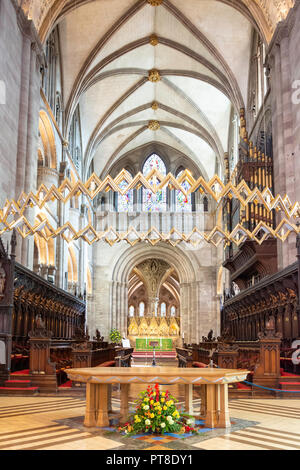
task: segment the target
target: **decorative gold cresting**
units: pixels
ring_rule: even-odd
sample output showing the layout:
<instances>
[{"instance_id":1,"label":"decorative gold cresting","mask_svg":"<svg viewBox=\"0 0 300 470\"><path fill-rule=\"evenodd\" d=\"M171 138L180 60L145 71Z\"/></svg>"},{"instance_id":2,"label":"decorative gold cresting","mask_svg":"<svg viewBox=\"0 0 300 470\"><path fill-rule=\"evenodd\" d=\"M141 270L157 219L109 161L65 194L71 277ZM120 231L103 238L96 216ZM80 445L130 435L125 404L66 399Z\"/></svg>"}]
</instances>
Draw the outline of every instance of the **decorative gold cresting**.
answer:
<instances>
[{"instance_id":1,"label":"decorative gold cresting","mask_svg":"<svg viewBox=\"0 0 300 470\"><path fill-rule=\"evenodd\" d=\"M148 128L153 131L156 131L160 129L160 123L156 120L151 120L150 122L149 120Z\"/></svg>"},{"instance_id":2,"label":"decorative gold cresting","mask_svg":"<svg viewBox=\"0 0 300 470\"><path fill-rule=\"evenodd\" d=\"M162 4L163 2L163 0L147 0L150 5L153 6L158 6Z\"/></svg>"},{"instance_id":3,"label":"decorative gold cresting","mask_svg":"<svg viewBox=\"0 0 300 470\"><path fill-rule=\"evenodd\" d=\"M154 101L151 106L152 110L156 111L157 109L158 111L159 105L156 101L155 101Z\"/></svg>"},{"instance_id":4,"label":"decorative gold cresting","mask_svg":"<svg viewBox=\"0 0 300 470\"><path fill-rule=\"evenodd\" d=\"M156 69L151 69L153 70L149 71L149 81L153 82L154 83L155 83L161 80L161 77L159 71Z\"/></svg>"},{"instance_id":5,"label":"decorative gold cresting","mask_svg":"<svg viewBox=\"0 0 300 470\"><path fill-rule=\"evenodd\" d=\"M153 46L155 46L159 44L159 40L156 34L152 34L150 37L150 44Z\"/></svg>"}]
</instances>

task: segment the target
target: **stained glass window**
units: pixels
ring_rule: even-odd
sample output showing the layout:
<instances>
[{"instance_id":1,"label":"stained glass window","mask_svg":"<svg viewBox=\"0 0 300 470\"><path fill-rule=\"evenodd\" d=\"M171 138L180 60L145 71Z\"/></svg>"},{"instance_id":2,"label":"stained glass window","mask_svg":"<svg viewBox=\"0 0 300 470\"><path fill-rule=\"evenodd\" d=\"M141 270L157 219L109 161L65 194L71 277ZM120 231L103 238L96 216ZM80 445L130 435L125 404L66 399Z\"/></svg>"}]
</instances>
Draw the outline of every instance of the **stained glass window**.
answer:
<instances>
[{"instance_id":1,"label":"stained glass window","mask_svg":"<svg viewBox=\"0 0 300 470\"><path fill-rule=\"evenodd\" d=\"M161 190L154 194L149 190L143 189L143 211L150 212L159 212L166 211L166 189ZM163 176L166 176L166 167L164 163L160 157L156 154L152 154L146 161L143 168L143 175L148 175L153 169L157 169ZM153 181L150 183L153 184ZM154 182L157 183L158 181Z\"/></svg>"},{"instance_id":2,"label":"stained glass window","mask_svg":"<svg viewBox=\"0 0 300 470\"><path fill-rule=\"evenodd\" d=\"M187 196L185 196L180 190L176 190L176 211L179 212L191 212L192 210L192 204L191 193ZM189 183L185 180L183 180L181 184L181 185L185 191L188 191L191 187ZM177 176L177 178L180 177L183 172L184 171L180 171Z\"/></svg>"},{"instance_id":3,"label":"stained glass window","mask_svg":"<svg viewBox=\"0 0 300 470\"><path fill-rule=\"evenodd\" d=\"M128 192L123 195L122 194L118 194L118 212L133 212L133 190L129 190ZM125 190L128 184L126 180L124 179L119 185L120 189Z\"/></svg>"},{"instance_id":4,"label":"stained glass window","mask_svg":"<svg viewBox=\"0 0 300 470\"><path fill-rule=\"evenodd\" d=\"M129 316L132 317L134 316L134 312L135 310L134 306L131 305L129 308Z\"/></svg>"},{"instance_id":5,"label":"stained glass window","mask_svg":"<svg viewBox=\"0 0 300 470\"><path fill-rule=\"evenodd\" d=\"M176 316L176 310L175 306L172 306L171 309L170 314L171 312L171 316Z\"/></svg>"},{"instance_id":6,"label":"stained glass window","mask_svg":"<svg viewBox=\"0 0 300 470\"><path fill-rule=\"evenodd\" d=\"M139 307L139 316L142 317L144 316L145 306L144 302L140 302Z\"/></svg>"},{"instance_id":7,"label":"stained glass window","mask_svg":"<svg viewBox=\"0 0 300 470\"><path fill-rule=\"evenodd\" d=\"M162 303L161 304L161 309L160 307L161 313L161 317L162 317L166 316L166 303L164 302Z\"/></svg>"}]
</instances>

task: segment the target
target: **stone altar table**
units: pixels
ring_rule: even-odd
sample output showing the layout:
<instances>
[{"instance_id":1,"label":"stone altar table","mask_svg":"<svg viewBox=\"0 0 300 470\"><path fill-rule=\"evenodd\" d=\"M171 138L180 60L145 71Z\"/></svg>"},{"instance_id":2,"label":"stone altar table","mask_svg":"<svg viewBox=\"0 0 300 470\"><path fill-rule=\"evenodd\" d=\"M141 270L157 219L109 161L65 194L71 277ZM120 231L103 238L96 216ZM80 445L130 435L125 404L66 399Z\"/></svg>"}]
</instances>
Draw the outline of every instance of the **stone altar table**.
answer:
<instances>
[{"instance_id":1,"label":"stone altar table","mask_svg":"<svg viewBox=\"0 0 300 470\"><path fill-rule=\"evenodd\" d=\"M201 385L203 390L201 411L205 419L205 426L209 428L219 427L224 428L230 427L230 421L228 403L228 384L245 380L249 371L245 370L205 368L147 367L122 368L116 367L95 367L93 368L67 369L66 372L70 380L86 383L86 409L84 425L88 427L104 427L109 425L108 412L108 384L121 384L121 417L126 420L128 416L128 397L129 385L135 383L148 385L157 383L165 385L184 384L186 392L186 409L191 411L192 389L193 385Z\"/></svg>"}]
</instances>

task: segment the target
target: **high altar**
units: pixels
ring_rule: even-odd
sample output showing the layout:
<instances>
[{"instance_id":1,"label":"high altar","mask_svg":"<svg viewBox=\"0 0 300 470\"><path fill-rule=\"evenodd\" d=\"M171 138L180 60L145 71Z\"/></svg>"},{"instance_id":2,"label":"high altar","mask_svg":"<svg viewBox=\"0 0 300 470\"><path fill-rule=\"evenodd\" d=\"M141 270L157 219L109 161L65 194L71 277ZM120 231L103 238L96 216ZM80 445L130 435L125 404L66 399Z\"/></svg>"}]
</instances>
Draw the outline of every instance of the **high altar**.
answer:
<instances>
[{"instance_id":1,"label":"high altar","mask_svg":"<svg viewBox=\"0 0 300 470\"><path fill-rule=\"evenodd\" d=\"M134 346L136 350L150 350L154 349L150 346L150 342L154 340L158 342L157 350L168 351L175 349L175 347L181 345L180 330L180 319L175 317L163 317L161 318L153 316L151 317L144 317L140 318L136 317L132 317L128 319L128 336L131 342L132 346Z\"/></svg>"},{"instance_id":2,"label":"high altar","mask_svg":"<svg viewBox=\"0 0 300 470\"><path fill-rule=\"evenodd\" d=\"M180 329L180 310L177 306L173 314L170 308L166 308L166 302L164 311L158 307L162 291L164 284L173 272L173 268L163 260L149 259L139 264L134 270L134 274L137 278L138 282L134 281L134 276L132 278L132 285L141 283L144 289L143 294L147 299L147 307L141 311L133 308L133 314L128 317L128 336L132 345L136 350L145 351L154 349L149 345L154 340L158 342L156 349L163 351L174 350L176 346L181 346ZM166 291L171 300L170 291ZM171 283L177 282L173 279ZM144 300L144 297L139 298Z\"/></svg>"}]
</instances>

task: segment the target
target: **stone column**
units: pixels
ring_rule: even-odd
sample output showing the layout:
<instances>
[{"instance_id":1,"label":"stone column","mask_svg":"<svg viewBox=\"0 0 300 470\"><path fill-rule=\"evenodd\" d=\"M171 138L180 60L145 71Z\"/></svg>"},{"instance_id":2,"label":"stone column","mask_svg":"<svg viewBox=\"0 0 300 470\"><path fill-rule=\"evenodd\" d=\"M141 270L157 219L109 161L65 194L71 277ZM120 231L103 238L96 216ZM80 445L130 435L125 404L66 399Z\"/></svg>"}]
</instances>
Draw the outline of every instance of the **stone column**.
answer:
<instances>
[{"instance_id":1,"label":"stone column","mask_svg":"<svg viewBox=\"0 0 300 470\"><path fill-rule=\"evenodd\" d=\"M37 160L38 132L39 107L40 105L40 75L39 71L40 65L37 44L33 42L30 49L30 77L28 103L28 114L27 131L26 154L25 179L24 189L27 194L31 191L36 191L37 176ZM33 269L33 260L34 240L32 236L22 242L22 264L26 266L30 269ZM34 216L33 211L28 212L28 216L30 223L34 224Z\"/></svg>"},{"instance_id":2,"label":"stone column","mask_svg":"<svg viewBox=\"0 0 300 470\"><path fill-rule=\"evenodd\" d=\"M56 239L56 269L57 267L56 276L56 285L61 288L64 288L65 274L64 276L65 270L65 257L67 254L66 243L61 236ZM63 226L65 222L65 204L58 202L57 205L57 217L59 226ZM61 184L65 177L65 173L67 165L66 160L60 163L58 179L58 184ZM63 155L64 160L65 158L65 153L66 149L64 146Z\"/></svg>"}]
</instances>

